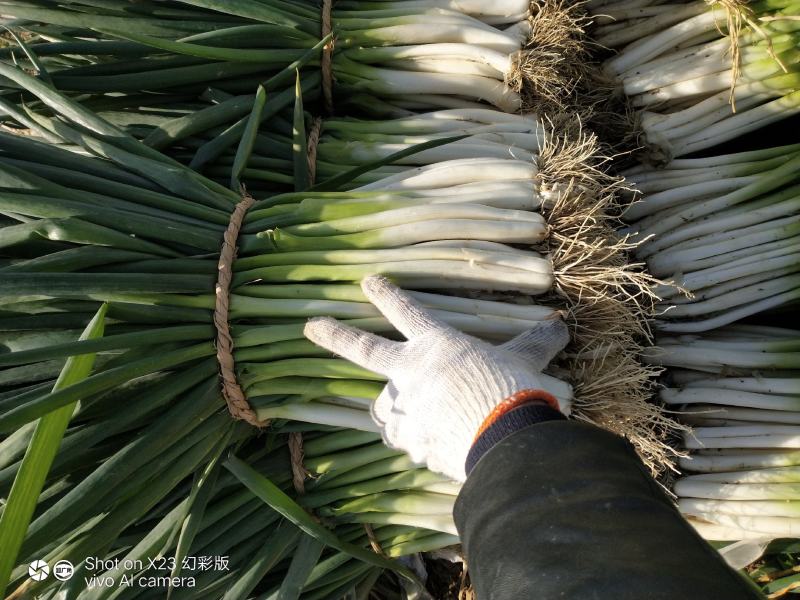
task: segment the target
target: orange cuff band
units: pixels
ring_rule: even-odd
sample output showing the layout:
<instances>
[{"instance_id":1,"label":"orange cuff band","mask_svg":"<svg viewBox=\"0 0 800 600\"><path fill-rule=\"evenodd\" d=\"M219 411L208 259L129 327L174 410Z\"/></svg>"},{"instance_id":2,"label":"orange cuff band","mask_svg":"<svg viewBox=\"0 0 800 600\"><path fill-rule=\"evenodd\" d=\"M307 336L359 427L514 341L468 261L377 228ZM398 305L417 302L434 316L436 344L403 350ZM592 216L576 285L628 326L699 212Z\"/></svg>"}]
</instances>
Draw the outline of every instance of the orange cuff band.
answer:
<instances>
[{"instance_id":1,"label":"orange cuff band","mask_svg":"<svg viewBox=\"0 0 800 600\"><path fill-rule=\"evenodd\" d=\"M502 416L519 407L532 402L544 402L556 411L560 411L557 399L551 394L543 390L531 389L526 389L515 393L496 406L483 422L479 428L475 436L475 440Z\"/></svg>"}]
</instances>

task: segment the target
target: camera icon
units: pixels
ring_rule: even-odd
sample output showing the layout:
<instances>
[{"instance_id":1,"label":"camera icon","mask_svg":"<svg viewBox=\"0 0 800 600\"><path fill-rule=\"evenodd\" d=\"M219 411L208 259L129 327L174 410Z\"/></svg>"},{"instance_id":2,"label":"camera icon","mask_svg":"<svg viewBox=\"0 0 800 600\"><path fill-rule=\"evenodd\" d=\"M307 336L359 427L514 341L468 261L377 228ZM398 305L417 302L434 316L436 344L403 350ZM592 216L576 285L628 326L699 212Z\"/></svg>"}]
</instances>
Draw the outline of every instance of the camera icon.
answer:
<instances>
[{"instance_id":1,"label":"camera icon","mask_svg":"<svg viewBox=\"0 0 800 600\"><path fill-rule=\"evenodd\" d=\"M35 581L41 581L45 580L48 576L50 571L48 565L45 561L41 560L35 560L31 562L28 568L29 577Z\"/></svg>"}]
</instances>

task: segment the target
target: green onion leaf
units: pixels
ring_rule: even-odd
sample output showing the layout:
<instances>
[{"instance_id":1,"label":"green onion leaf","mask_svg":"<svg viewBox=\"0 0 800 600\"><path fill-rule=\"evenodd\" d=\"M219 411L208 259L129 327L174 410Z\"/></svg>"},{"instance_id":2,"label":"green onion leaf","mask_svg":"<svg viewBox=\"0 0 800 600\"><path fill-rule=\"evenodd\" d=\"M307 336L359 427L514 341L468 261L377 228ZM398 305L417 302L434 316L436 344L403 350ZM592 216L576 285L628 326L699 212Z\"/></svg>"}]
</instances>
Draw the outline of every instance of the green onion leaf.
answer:
<instances>
[{"instance_id":1,"label":"green onion leaf","mask_svg":"<svg viewBox=\"0 0 800 600\"><path fill-rule=\"evenodd\" d=\"M302 90L300 80L300 74L297 70L295 90L295 101L293 117L293 139L292 150L294 169L294 187L295 191L305 191L310 185L310 180L308 150L305 123L305 117L303 103Z\"/></svg>"},{"instance_id":2,"label":"green onion leaf","mask_svg":"<svg viewBox=\"0 0 800 600\"><path fill-rule=\"evenodd\" d=\"M417 153L427 150L459 141L471 136L467 135L459 135L450 137L442 138L423 143L417 144L378 160L372 161L348 170L343 173L314 186L309 190L314 191L337 191L342 189L347 184L358 178L359 176Z\"/></svg>"},{"instance_id":3,"label":"green onion leaf","mask_svg":"<svg viewBox=\"0 0 800 600\"><path fill-rule=\"evenodd\" d=\"M11 573L51 465L59 448L68 424L77 404L77 399L41 417L34 432L19 470L0 520L0 545L3 549L0 555L0 596L4 595ZM95 354L85 354L68 358L54 386L54 391L76 384L89 376L94 364ZM90 340L102 337L104 331L105 315L108 305L104 303L81 335L79 340Z\"/></svg>"},{"instance_id":4,"label":"green onion leaf","mask_svg":"<svg viewBox=\"0 0 800 600\"><path fill-rule=\"evenodd\" d=\"M266 92L264 87L259 85L253 104L251 112L248 118L237 150L232 168L230 185L231 189L238 192L241 187L240 177L246 167L251 155L258 131L264 106L266 102Z\"/></svg>"},{"instance_id":5,"label":"green onion leaf","mask_svg":"<svg viewBox=\"0 0 800 600\"><path fill-rule=\"evenodd\" d=\"M230 471L258 497L306 533L325 544L350 555L366 563L382 568L387 568L412 581L416 581L416 576L410 571L396 562L385 558L373 552L341 540L331 531L317 522L308 513L268 479L260 474L236 457L229 457L224 466Z\"/></svg>"}]
</instances>

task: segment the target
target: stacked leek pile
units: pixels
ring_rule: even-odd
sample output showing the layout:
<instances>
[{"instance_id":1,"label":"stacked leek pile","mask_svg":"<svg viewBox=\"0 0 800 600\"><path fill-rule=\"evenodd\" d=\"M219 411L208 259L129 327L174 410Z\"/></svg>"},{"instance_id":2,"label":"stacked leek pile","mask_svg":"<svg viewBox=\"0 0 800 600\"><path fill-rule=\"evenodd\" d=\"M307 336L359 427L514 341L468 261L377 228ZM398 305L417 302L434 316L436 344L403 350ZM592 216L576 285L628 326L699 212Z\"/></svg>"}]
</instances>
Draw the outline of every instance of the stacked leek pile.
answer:
<instances>
[{"instance_id":1,"label":"stacked leek pile","mask_svg":"<svg viewBox=\"0 0 800 600\"><path fill-rule=\"evenodd\" d=\"M598 26L593 33L597 43L619 51L603 67L605 73L621 90L635 110L635 127L655 158L668 159L708 149L800 112L798 26L796 16L800 7L794 0L760 1L751 3L694 1L678 5L647 0L642 2L593 0L589 9L597 18Z\"/></svg>"},{"instance_id":2,"label":"stacked leek pile","mask_svg":"<svg viewBox=\"0 0 800 600\"><path fill-rule=\"evenodd\" d=\"M640 167L629 173L646 198L629 209L630 228L621 236L613 231L619 181L604 174L593 135L555 136L547 117L564 126L563 114L515 115L521 109L572 108L587 68L578 7L513 0L491 3L442 0L336 2L328 26L325 2L270 0L151 2L2 0L0 14L11 16L15 45L0 52L0 169L0 328L7 351L0 355L0 477L5 495L26 478L44 429L60 418L61 450L38 467L40 494L29 525L13 494L0 519L0 530L17 532L0 564L0 582L10 575L15 597L160 597L162 590L101 588L24 580L30 558L69 559L85 571L84 557L176 558L171 575L182 575L182 556L230 554L230 571L199 573L197 586L171 589L178 598L366 598L384 568L416 586L414 575L387 559L457 543L451 515L458 486L383 446L367 411L385 381L312 345L301 333L306 318L325 314L391 337L398 335L360 292L358 280L378 272L393 279L446 322L478 337L501 343L542 320L562 316L572 325L573 343L547 374L546 386L573 415L627 435L654 469L668 463L664 433L675 426L645 399L652 374L701 352L688 371L674 371L665 403L722 405L728 392L765 405L726 406L723 416L683 409L706 449L724 443L765 447L735 473L678 483L683 509L727 536L792 532L786 512L761 512L768 525L741 519L774 504L724 506L696 491L766 480L784 484L794 473L761 469L793 460L770 450L792 442L792 366L769 360L769 383L758 380L764 362L741 363L745 379L729 380L728 350L795 352L788 333L733 325L699 341L668 337L646 367L636 361L652 302L660 296L664 331L704 331L796 301L797 147L673 162L662 172ZM590 1L600 24L595 36L608 47L628 46L605 66L640 111L641 128L661 156L679 156L727 141L797 110L795 4L788 0L741 6ZM271 424L265 436L230 418L219 390L212 314L221 240L244 183L255 198L238 238L229 312L238 380L258 418ZM630 265L625 253L637 244L651 271L696 294L687 300ZM153 576L133 564L86 574ZM701 466L713 450L699 450L684 464ZM93 371L81 360L65 358L96 355Z\"/></svg>"},{"instance_id":3,"label":"stacked leek pile","mask_svg":"<svg viewBox=\"0 0 800 600\"><path fill-rule=\"evenodd\" d=\"M731 325L697 336L665 336L659 339L659 348L649 351L649 360L671 368L660 398L680 412L682 419L694 426L693 431L685 435L684 444L689 453L679 463L687 475L677 480L674 488L681 510L706 538L715 540L766 539L800 536L800 513L797 485L800 462L800 346L797 330L748 325Z\"/></svg>"},{"instance_id":4,"label":"stacked leek pile","mask_svg":"<svg viewBox=\"0 0 800 600\"><path fill-rule=\"evenodd\" d=\"M360 294L356 284L365 274L384 273L410 289L435 289L416 296L447 322L474 334L500 342L567 308L577 339L571 355L548 379L548 388L578 415L630 435L652 463L662 462L666 451L655 430L666 422L643 398L648 372L633 361L634 336L640 333L646 280L623 259L628 244L613 237L608 216L616 184L600 174L591 137L568 143L544 134L542 125L528 118L489 119L479 112L445 112L387 123L387 139L364 138L363 151L376 158L419 141L403 131L430 138L410 165L376 164L341 173L322 188L259 199L249 211L239 241L230 313L239 379L260 419L274 419L274 433L302 429L306 438L307 469L321 476L308 483L301 502L338 523L335 534L317 525L280 490L290 488L281 435L261 442L248 427L233 424L218 391L212 313L220 240L240 195L164 156L17 67L0 65L0 74L33 101L6 110L48 141L0 133L2 281L4 343L0 429L10 435L2 441L6 491L18 474L37 419L78 402L22 546L12 581L21 585L29 557L80 561L90 555L146 557L214 548L242 558L228 579L207 577L209 588L175 592L186 597L204 597L237 582L228 598L247 597L256 586L269 591L284 576L307 587L308 597L327 597L366 581L388 563L366 550L361 521L373 524L378 542L392 556L454 543L449 512L457 487L378 444L366 408L384 384L377 376L326 354L301 336L306 318L326 314L392 336L389 325ZM283 559L302 540L288 524L255 529L246 517L265 510L223 472L210 476L222 464L281 515L338 551L301 565L305 545L288 565ZM265 106L255 98L238 136L230 180L235 185L249 163ZM291 175L301 191L308 185L302 101L294 96ZM66 356L99 353L94 373L70 386L51 389ZM104 337L74 341L103 301L108 304ZM336 128L378 125L344 120L329 128L321 153L332 156ZM53 582L28 583L17 592L56 594ZM263 531L287 538L267 553ZM450 139L453 117L471 138ZM112 591L79 588L80 597L107 597ZM487 197L489 184L505 193ZM220 536L235 521L238 533ZM509 158L497 156L505 143Z\"/></svg>"},{"instance_id":5,"label":"stacked leek pile","mask_svg":"<svg viewBox=\"0 0 800 600\"><path fill-rule=\"evenodd\" d=\"M798 391L792 332L753 325L789 313L800 298L798 216L800 149L797 145L757 149L733 154L713 155L713 148L797 113L799 95L797 28L798 4L792 1L737 3L665 3L658 0L592 0L587 7L595 17L594 40L615 52L603 65L604 74L626 99L636 122L631 127L648 151L644 159L659 165L641 164L624 172L638 194L624 212L625 230L639 245L634 252L653 275L670 284L657 286L656 347L644 353L651 364L667 367L661 399L678 412L681 422L695 429L684 435L683 446L689 455L679 463L682 469L699 474L681 478L674 487L682 509L706 538L721 541L798 535L788 507L799 498L792 470L777 449L794 447L793 402ZM756 490L779 481L785 510Z\"/></svg>"},{"instance_id":6,"label":"stacked leek pile","mask_svg":"<svg viewBox=\"0 0 800 600\"><path fill-rule=\"evenodd\" d=\"M800 213L800 146L786 146L749 152L703 158L673 160L660 170L642 166L629 170L628 178L644 196L627 209L625 219L635 221L629 228L642 243L636 250L636 255L646 261L650 274L675 282L677 288L663 288L660 292L660 330L681 333L706 331L770 310L796 303L800 295Z\"/></svg>"},{"instance_id":7,"label":"stacked leek pile","mask_svg":"<svg viewBox=\"0 0 800 600\"><path fill-rule=\"evenodd\" d=\"M245 597L299 541L288 525L276 527L278 515L260 508L260 502L230 478L218 484L200 476L231 450L280 484L289 484L288 460L279 454L263 466L264 446L250 426L235 426L220 397L210 312L206 309L213 287L215 263L204 259L216 246L225 222L214 224L215 214L226 214L199 201L231 206L238 198L147 152L128 154L109 144L104 152L125 159L117 163L90 159L29 140L3 135L3 152L46 167L56 159L75 169L70 189L50 182L3 161L4 228L3 325L6 347L3 361L3 430L12 434L3 441L5 491L20 473L37 417L44 417L60 406L78 407L52 468L17 562L12 547L4 556L18 564L12 580L24 586L18 591L56 593L55 585L25 583L29 554L52 562L64 558L78 565L88 556L145 559L167 554L231 556L231 574L204 573L208 586L182 592L191 598L226 588L236 576L236 588L228 597ZM274 339L302 341L302 317L286 322L287 307L297 315L328 313L324 302L315 311L299 302L244 301L244 311L234 332L257 336L249 342L237 335L238 358L258 360L258 351L291 357L293 344L263 345ZM50 391L64 356L100 351L96 373L71 386ZM106 334L102 339L74 342L81 327L97 308L99 300L110 301ZM300 583L327 586L362 580L366 569L360 562L350 580L338 569L354 554L350 547L346 556L333 559L335 569ZM412 543L423 532L398 528L375 532L385 548ZM146 183L120 165L134 163L150 176ZM308 453L321 459L342 447L340 442ZM106 596L112 590L85 589L82 597ZM347 435L349 449L365 442ZM83 112L83 123L104 127ZM349 539L359 540L365 533L350 530ZM158 182L188 191L168 192ZM266 446L281 451L280 437ZM341 471L348 467L340 461L327 461ZM186 479L195 473L198 492Z\"/></svg>"},{"instance_id":8,"label":"stacked leek pile","mask_svg":"<svg viewBox=\"0 0 800 600\"><path fill-rule=\"evenodd\" d=\"M793 145L725 155L670 160L662 169L639 165L626 174L643 195L625 211L625 219L633 222L626 228L642 245L635 251L653 274L676 285L659 287L656 346L645 354L652 364L667 367L660 398L692 430L683 435L682 446L687 455L678 463L684 474L673 486L680 508L704 537L720 542L747 540L736 551L764 550L771 539L798 537L797 501L798 402L800 395L797 331L757 325L776 322L795 313L800 291L800 247L798 243L798 146ZM794 583L777 561L767 561L765 590L778 593ZM774 543L767 552L780 552Z\"/></svg>"},{"instance_id":9,"label":"stacked leek pile","mask_svg":"<svg viewBox=\"0 0 800 600\"><path fill-rule=\"evenodd\" d=\"M547 131L536 118L508 114L484 108L466 109L449 109L377 121L349 118L306 119L306 131L318 128L321 136L317 145L314 166L315 179L322 181L363 165L376 163L413 146L451 137L466 137L445 145L423 150L362 173L347 185L355 187L416 167L449 160L494 158L499 160L513 157L521 161L533 161L547 141ZM241 179L254 194L291 190L294 185L292 170L292 118L281 119L275 118L270 121L268 130L263 127L255 137L248 165L241 173ZM227 185L235 159L235 147L217 157L203 172L209 177ZM192 161L190 152L174 151L175 158L184 162ZM498 194L504 191L512 192L512 186L493 188Z\"/></svg>"},{"instance_id":10,"label":"stacked leek pile","mask_svg":"<svg viewBox=\"0 0 800 600\"><path fill-rule=\"evenodd\" d=\"M82 100L95 110L112 112L117 119L145 130L157 126L147 141L157 147L218 127L218 132L210 132L193 165L205 165L233 143L254 100L253 91L261 83L271 93L270 116L291 104L293 69L304 65L317 66L303 81L309 98L320 95L339 112L354 110L391 114L442 108L470 108L491 106L509 113L544 101L556 105L579 73L583 46L576 40L581 28L570 8L554 2L532 7L526 0L493 3L421 1L412 3L380 2L371 6L345 2L336 3L327 26L317 2L259 2L243 0L230 4L197 0L164 6L154 2L131 4L118 0L97 7L90 3L71 3L54 8L50 2L2 2L2 11L20 31L28 33L27 50L3 49L4 58L41 71L60 90L88 95ZM331 29L336 37L330 76L321 53L334 35L320 36ZM222 132L224 139L210 143Z\"/></svg>"}]
</instances>

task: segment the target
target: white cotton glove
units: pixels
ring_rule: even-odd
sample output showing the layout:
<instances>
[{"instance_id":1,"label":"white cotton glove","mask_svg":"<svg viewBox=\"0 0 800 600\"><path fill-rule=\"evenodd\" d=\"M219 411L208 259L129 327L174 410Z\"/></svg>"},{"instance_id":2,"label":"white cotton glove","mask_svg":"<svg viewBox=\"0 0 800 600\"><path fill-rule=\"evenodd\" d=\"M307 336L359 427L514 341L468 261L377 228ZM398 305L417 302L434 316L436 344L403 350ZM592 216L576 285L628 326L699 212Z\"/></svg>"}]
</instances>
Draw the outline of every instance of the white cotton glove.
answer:
<instances>
[{"instance_id":1,"label":"white cotton glove","mask_svg":"<svg viewBox=\"0 0 800 600\"><path fill-rule=\"evenodd\" d=\"M501 345L496 346L460 332L434 318L407 295L384 278L373 276L365 279L361 285L367 297L409 341L403 342L393 341L346 325L327 317L311 319L305 327L305 335L313 342L365 368L386 376L389 382L372 407L372 417L381 428L383 439L388 446L407 452L412 460L458 481L465 480L465 461L476 434L486 418L503 400L521 390L541 390L540 372L568 342L567 328L561 320L547 321Z\"/></svg>"}]
</instances>

